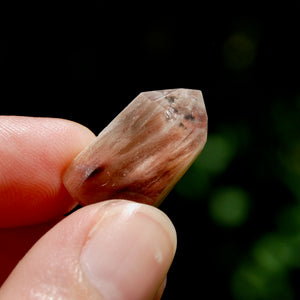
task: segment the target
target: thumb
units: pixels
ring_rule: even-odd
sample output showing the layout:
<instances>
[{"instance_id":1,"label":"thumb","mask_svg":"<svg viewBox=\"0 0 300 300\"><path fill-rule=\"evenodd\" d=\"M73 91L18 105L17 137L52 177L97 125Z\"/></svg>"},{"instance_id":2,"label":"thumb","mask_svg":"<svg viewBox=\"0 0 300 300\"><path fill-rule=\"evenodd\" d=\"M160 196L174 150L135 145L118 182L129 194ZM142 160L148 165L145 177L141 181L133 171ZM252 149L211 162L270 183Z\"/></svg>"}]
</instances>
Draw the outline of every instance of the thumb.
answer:
<instances>
[{"instance_id":1,"label":"thumb","mask_svg":"<svg viewBox=\"0 0 300 300\"><path fill-rule=\"evenodd\" d=\"M69 216L59 223L40 239L19 263L7 280L0 291L0 299L103 299L107 300L136 299L153 299L160 291L174 255L176 246L176 235L174 227L165 214L156 208L143 204L122 200L109 200L82 208Z\"/></svg>"}]
</instances>

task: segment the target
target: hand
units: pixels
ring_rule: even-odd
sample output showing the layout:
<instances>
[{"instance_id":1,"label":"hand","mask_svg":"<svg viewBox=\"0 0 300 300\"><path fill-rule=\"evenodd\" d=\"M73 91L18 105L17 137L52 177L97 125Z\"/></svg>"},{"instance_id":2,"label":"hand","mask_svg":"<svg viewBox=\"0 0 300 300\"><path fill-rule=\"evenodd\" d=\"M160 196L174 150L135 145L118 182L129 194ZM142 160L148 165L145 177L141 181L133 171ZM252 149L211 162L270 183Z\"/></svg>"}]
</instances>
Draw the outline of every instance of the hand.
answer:
<instances>
[{"instance_id":1,"label":"hand","mask_svg":"<svg viewBox=\"0 0 300 300\"><path fill-rule=\"evenodd\" d=\"M153 207L124 200L111 200L84 207L64 218L62 216L77 205L62 185L62 174L73 159L94 137L88 129L76 123L60 119L0 116L0 272L0 284L6 279L0 290L0 299L129 299L160 299L165 283L166 275L174 256L176 245L176 234L173 225L163 212Z\"/></svg>"}]
</instances>

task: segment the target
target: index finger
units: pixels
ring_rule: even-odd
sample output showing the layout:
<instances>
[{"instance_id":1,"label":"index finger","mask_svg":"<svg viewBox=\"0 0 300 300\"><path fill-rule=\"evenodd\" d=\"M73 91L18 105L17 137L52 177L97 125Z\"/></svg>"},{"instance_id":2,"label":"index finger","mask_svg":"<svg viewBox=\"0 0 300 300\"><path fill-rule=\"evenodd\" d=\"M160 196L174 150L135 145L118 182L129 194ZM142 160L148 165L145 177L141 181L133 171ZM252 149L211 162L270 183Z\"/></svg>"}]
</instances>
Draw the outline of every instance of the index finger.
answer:
<instances>
[{"instance_id":1,"label":"index finger","mask_svg":"<svg viewBox=\"0 0 300 300\"><path fill-rule=\"evenodd\" d=\"M74 207L76 203L67 192L62 183L62 174L73 159L94 137L93 133L85 127L72 121L52 118L41 118L10 116L0 116L0 228L35 224L47 221L57 217L67 212Z\"/></svg>"}]
</instances>

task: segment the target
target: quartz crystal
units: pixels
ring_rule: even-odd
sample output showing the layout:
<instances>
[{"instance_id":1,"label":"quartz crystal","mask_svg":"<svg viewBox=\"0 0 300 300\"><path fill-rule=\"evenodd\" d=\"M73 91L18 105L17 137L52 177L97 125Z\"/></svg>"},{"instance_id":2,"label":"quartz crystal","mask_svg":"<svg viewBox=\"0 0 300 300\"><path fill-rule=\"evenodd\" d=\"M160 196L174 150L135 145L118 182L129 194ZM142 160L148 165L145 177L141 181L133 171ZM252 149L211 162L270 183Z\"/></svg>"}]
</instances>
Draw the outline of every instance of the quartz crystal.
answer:
<instances>
[{"instance_id":1,"label":"quartz crystal","mask_svg":"<svg viewBox=\"0 0 300 300\"><path fill-rule=\"evenodd\" d=\"M126 199L158 206L172 188L181 177L202 150L205 144L207 136L207 115L201 91L188 89L171 89L145 92L138 95L73 161L68 168L63 178L65 186L73 198L83 205L110 199Z\"/></svg>"}]
</instances>

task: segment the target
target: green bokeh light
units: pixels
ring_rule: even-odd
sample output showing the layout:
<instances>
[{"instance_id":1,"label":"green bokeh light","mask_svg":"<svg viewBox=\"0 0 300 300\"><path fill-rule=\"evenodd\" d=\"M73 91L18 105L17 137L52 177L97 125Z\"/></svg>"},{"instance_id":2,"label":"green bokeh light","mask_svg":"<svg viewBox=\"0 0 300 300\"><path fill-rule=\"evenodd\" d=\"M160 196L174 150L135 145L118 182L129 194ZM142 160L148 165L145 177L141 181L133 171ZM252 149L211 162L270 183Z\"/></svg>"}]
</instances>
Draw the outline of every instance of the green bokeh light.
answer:
<instances>
[{"instance_id":1,"label":"green bokeh light","mask_svg":"<svg viewBox=\"0 0 300 300\"><path fill-rule=\"evenodd\" d=\"M235 145L230 139L220 134L213 134L215 135L210 135L201 155L197 158L185 175L179 182L176 187L177 192L181 195L186 198L194 199L198 200L205 192L209 190L213 177L225 171L228 167L236 152Z\"/></svg>"},{"instance_id":2,"label":"green bokeh light","mask_svg":"<svg viewBox=\"0 0 300 300\"><path fill-rule=\"evenodd\" d=\"M201 156L201 161L197 160L195 166L197 167L200 162L199 168L203 168L206 172L213 173L220 173L225 171L234 156L235 152L234 144L229 139L224 136L220 134L209 135L207 143L205 147Z\"/></svg>"},{"instance_id":3,"label":"green bokeh light","mask_svg":"<svg viewBox=\"0 0 300 300\"><path fill-rule=\"evenodd\" d=\"M279 235L273 234L269 234L260 239L256 244L253 249L253 256L256 262L265 270L272 273L286 271L289 266L293 265L294 259L294 253L293 248L290 244L287 239Z\"/></svg>"},{"instance_id":4,"label":"green bokeh light","mask_svg":"<svg viewBox=\"0 0 300 300\"><path fill-rule=\"evenodd\" d=\"M217 223L224 226L229 226L233 227L242 225L247 219L250 207L249 198L245 191L239 188L235 187L228 187L221 189L217 190L212 196L209 203L211 218Z\"/></svg>"},{"instance_id":5,"label":"green bokeh light","mask_svg":"<svg viewBox=\"0 0 300 300\"><path fill-rule=\"evenodd\" d=\"M278 273L267 275L265 274L265 270L258 265L250 262L246 262L248 263L241 264L234 274L232 278L232 292L235 300L295 300L293 293L291 286L285 273Z\"/></svg>"}]
</instances>

